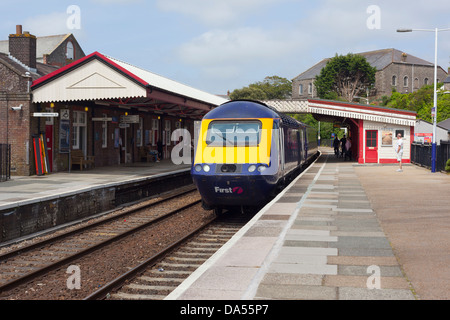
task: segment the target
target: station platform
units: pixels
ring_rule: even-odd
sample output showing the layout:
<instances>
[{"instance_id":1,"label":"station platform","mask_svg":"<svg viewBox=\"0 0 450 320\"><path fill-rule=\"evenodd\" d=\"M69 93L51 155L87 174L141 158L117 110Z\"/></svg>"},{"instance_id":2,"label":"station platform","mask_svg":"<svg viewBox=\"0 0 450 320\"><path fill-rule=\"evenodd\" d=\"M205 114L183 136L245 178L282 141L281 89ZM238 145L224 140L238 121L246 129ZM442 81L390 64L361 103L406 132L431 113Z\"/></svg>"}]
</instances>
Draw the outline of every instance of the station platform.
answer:
<instances>
[{"instance_id":1,"label":"station platform","mask_svg":"<svg viewBox=\"0 0 450 320\"><path fill-rule=\"evenodd\" d=\"M106 212L124 204L129 203L157 194L169 191L175 188L192 184L192 179L190 175L190 165L176 165L169 159L158 162L142 163L94 168L87 170L55 173L39 176L18 177L14 175L10 180L0 183L0 246L25 239L33 236L37 233L48 232L56 228Z\"/></svg>"},{"instance_id":2,"label":"station platform","mask_svg":"<svg viewBox=\"0 0 450 320\"><path fill-rule=\"evenodd\" d=\"M0 210L27 204L34 201L41 201L46 199L59 197L63 195L73 194L99 187L104 187L110 185L122 184L131 181L137 181L160 175L170 174L174 172L190 170L190 165L176 165L170 160L163 160L159 162L142 163L94 168L82 171L78 170L73 170L70 172L64 172L52 173L40 176L12 176L10 180L0 183Z\"/></svg>"},{"instance_id":3,"label":"station platform","mask_svg":"<svg viewBox=\"0 0 450 320\"><path fill-rule=\"evenodd\" d=\"M449 252L450 200L447 195L450 188L450 176L440 173L431 173L426 169L411 165L404 165L403 172L396 172L397 165L363 165L335 158L332 149L322 148L322 155L259 213L226 244L168 296L166 300L389 300L450 299L450 257Z\"/></svg>"}]
</instances>

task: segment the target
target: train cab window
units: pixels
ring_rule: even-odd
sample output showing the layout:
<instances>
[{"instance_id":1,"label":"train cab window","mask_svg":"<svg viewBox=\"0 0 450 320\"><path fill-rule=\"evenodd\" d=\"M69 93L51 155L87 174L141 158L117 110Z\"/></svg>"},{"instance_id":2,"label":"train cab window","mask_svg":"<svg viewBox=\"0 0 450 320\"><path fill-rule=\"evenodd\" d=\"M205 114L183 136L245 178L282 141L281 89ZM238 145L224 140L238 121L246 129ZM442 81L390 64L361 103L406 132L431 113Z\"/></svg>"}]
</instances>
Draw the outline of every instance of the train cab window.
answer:
<instances>
[{"instance_id":1,"label":"train cab window","mask_svg":"<svg viewBox=\"0 0 450 320\"><path fill-rule=\"evenodd\" d=\"M261 131L262 125L260 121L214 121L209 124L206 140L207 146L257 146L260 141Z\"/></svg>"}]
</instances>

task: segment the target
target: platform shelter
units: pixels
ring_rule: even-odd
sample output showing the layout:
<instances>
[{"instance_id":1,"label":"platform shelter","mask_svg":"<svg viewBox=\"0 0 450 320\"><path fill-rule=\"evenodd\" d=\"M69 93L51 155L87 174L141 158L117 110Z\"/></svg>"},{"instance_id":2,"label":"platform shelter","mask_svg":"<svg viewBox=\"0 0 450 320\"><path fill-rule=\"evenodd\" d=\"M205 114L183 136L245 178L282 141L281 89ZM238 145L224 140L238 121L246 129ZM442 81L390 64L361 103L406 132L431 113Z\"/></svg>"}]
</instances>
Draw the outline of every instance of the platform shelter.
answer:
<instances>
[{"instance_id":1,"label":"platform shelter","mask_svg":"<svg viewBox=\"0 0 450 320\"><path fill-rule=\"evenodd\" d=\"M336 127L347 128L348 135L351 139L352 145L352 158L357 160L360 164L367 163L396 163L397 159L394 149L397 139L397 134L400 133L404 140L404 150L402 163L411 163L411 144L414 140L414 128L416 120L416 112L370 105L351 103L347 102L316 99L310 99L306 100L277 100L263 101L267 104L275 108L280 112L291 114L300 113L311 113L317 121L330 122L334 123Z\"/></svg>"}]
</instances>

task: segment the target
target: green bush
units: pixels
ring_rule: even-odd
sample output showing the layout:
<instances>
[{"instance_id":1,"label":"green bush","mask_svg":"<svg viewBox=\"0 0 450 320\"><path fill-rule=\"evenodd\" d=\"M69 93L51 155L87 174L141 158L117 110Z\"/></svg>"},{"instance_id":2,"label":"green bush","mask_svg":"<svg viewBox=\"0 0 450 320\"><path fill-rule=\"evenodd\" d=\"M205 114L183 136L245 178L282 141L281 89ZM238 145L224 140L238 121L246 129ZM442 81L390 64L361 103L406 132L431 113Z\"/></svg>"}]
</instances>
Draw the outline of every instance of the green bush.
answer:
<instances>
[{"instance_id":1,"label":"green bush","mask_svg":"<svg viewBox=\"0 0 450 320\"><path fill-rule=\"evenodd\" d=\"M450 172L450 159L448 159L446 163L445 171L448 172Z\"/></svg>"}]
</instances>

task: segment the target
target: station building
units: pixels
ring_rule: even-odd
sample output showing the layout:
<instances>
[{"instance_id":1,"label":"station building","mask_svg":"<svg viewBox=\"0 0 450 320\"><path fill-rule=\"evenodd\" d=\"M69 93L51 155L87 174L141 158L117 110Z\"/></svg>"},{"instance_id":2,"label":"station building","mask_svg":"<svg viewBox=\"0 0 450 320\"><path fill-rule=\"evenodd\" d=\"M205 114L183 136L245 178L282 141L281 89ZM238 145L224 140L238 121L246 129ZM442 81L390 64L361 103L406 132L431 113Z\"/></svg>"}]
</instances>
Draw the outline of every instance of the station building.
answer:
<instances>
[{"instance_id":1,"label":"station building","mask_svg":"<svg viewBox=\"0 0 450 320\"><path fill-rule=\"evenodd\" d=\"M297 113L311 113L317 121L331 122L342 128L346 128L352 144L351 150L353 159L357 161L361 164L370 163L396 163L397 159L394 149L398 132L402 135L404 142L404 149L402 163L411 163L411 145L414 140L414 131L416 119L416 112L368 105L345 102L316 99L310 99L306 100L272 100L265 102L281 112L294 114Z\"/></svg>"},{"instance_id":2,"label":"station building","mask_svg":"<svg viewBox=\"0 0 450 320\"><path fill-rule=\"evenodd\" d=\"M53 166L52 171L68 170L73 164L73 153L81 154L86 158L91 158L95 166L104 166L149 161L153 158L150 153L155 153L159 141L163 145L162 159L168 159L176 142L172 140L173 131L180 128L187 129L194 138L194 121L199 120L211 109L227 101L226 99L185 85L97 52L89 55L34 81L31 87L34 102L40 110L60 115L59 117L47 118L45 123L46 137L53 137L47 142L52 151L48 156Z\"/></svg>"},{"instance_id":3,"label":"station building","mask_svg":"<svg viewBox=\"0 0 450 320\"><path fill-rule=\"evenodd\" d=\"M196 89L97 52L92 53L86 56L72 35L38 38L18 26L16 32L9 37L9 53L0 53L0 73L2 77L0 85L0 144L10 146L9 153L4 156L10 159L10 170L12 175L30 175L86 168L90 166L106 166L131 163L153 161L159 141L163 146L162 159L169 158L175 142L171 138L174 130L181 128L189 130L193 136L195 120L199 120L211 109L227 101L228 99ZM55 49L48 49L57 43ZM2 42L0 49L6 47ZM38 51L38 47L47 49ZM82 165L80 157L84 160Z\"/></svg>"}]
</instances>

